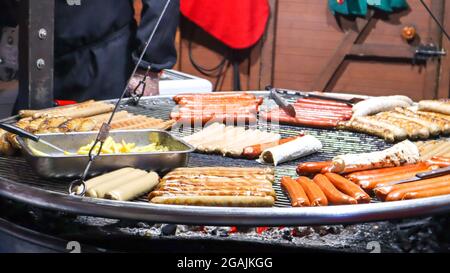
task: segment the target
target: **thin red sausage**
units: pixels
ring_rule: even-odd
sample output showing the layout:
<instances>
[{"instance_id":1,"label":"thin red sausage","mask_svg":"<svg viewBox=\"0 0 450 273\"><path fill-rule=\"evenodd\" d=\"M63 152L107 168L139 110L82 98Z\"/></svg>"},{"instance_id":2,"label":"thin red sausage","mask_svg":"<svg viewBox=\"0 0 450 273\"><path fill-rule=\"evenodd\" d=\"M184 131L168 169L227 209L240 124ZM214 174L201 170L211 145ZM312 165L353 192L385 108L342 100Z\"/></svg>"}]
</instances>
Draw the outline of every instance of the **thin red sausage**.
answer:
<instances>
[{"instance_id":1,"label":"thin red sausage","mask_svg":"<svg viewBox=\"0 0 450 273\"><path fill-rule=\"evenodd\" d=\"M370 196L362 189L357 185L343 177L337 174L331 173L326 173L325 175L335 187L344 193L352 197L357 200L358 203L369 203L371 200Z\"/></svg>"},{"instance_id":2,"label":"thin red sausage","mask_svg":"<svg viewBox=\"0 0 450 273\"><path fill-rule=\"evenodd\" d=\"M331 183L327 177L321 174L319 174L314 177L314 181L324 193L328 201L336 205L352 204L356 204L358 203L356 199L341 192Z\"/></svg>"},{"instance_id":3,"label":"thin red sausage","mask_svg":"<svg viewBox=\"0 0 450 273\"><path fill-rule=\"evenodd\" d=\"M304 135L300 135L298 136L286 138L283 138L277 141L260 144L258 144L244 148L242 156L249 159L254 159L259 157L262 152L266 149L267 149L281 145L292 141Z\"/></svg>"},{"instance_id":4,"label":"thin red sausage","mask_svg":"<svg viewBox=\"0 0 450 273\"><path fill-rule=\"evenodd\" d=\"M351 109L349 108L345 108L337 106L327 105L321 105L306 103L300 103L296 102L295 104L294 102L294 107L300 107L312 109L327 110L335 110L339 111L341 110L348 111Z\"/></svg>"},{"instance_id":5,"label":"thin red sausage","mask_svg":"<svg viewBox=\"0 0 450 273\"><path fill-rule=\"evenodd\" d=\"M316 99L307 99L301 98L296 101L299 103L309 103L321 105L337 106L338 107L347 108L351 109L351 106L347 105L347 104L335 101L330 100Z\"/></svg>"},{"instance_id":6,"label":"thin red sausage","mask_svg":"<svg viewBox=\"0 0 450 273\"><path fill-rule=\"evenodd\" d=\"M328 201L324 193L320 188L319 186L315 184L312 180L306 177L298 177L297 181L302 187L306 193L310 202L311 206L326 206L328 205Z\"/></svg>"},{"instance_id":7,"label":"thin red sausage","mask_svg":"<svg viewBox=\"0 0 450 273\"><path fill-rule=\"evenodd\" d=\"M394 185L392 185L380 187L375 188L374 191L378 198L382 200L386 199L387 195L394 192L395 191L403 190L404 189L413 190L422 189L419 187L425 187L430 185L435 186L438 184L442 187L441 183L449 183L450 179L450 175L446 175L440 177L422 180L415 182L406 183Z\"/></svg>"},{"instance_id":8,"label":"thin red sausage","mask_svg":"<svg viewBox=\"0 0 450 273\"><path fill-rule=\"evenodd\" d=\"M428 190L415 191L406 193L403 197L403 200L414 199L430 197L444 195L450 194L450 186L446 186L448 187L441 187L435 188Z\"/></svg>"},{"instance_id":9,"label":"thin red sausage","mask_svg":"<svg viewBox=\"0 0 450 273\"><path fill-rule=\"evenodd\" d=\"M205 124L209 122L227 122L235 124L239 123L243 123L247 124L256 123L257 118L255 114L250 113L240 114L242 113L221 114L223 113L205 114L200 115L190 114L184 114L172 113L170 118L177 120L177 122L185 124Z\"/></svg>"},{"instance_id":10,"label":"thin red sausage","mask_svg":"<svg viewBox=\"0 0 450 273\"><path fill-rule=\"evenodd\" d=\"M436 188L445 187L449 187L450 185L450 180L446 181L430 183L425 185L423 185L406 187L401 189L394 190L392 191L386 196L385 201L395 201L402 200L405 194L409 192L422 191L431 190Z\"/></svg>"},{"instance_id":11,"label":"thin red sausage","mask_svg":"<svg viewBox=\"0 0 450 273\"><path fill-rule=\"evenodd\" d=\"M173 101L177 102L183 99L187 100L206 99L228 99L232 98L247 99L255 99L256 97L252 94L244 93L246 92L240 93L221 93L217 92L219 93L209 93L203 94L191 93L181 94L174 96Z\"/></svg>"},{"instance_id":12,"label":"thin red sausage","mask_svg":"<svg viewBox=\"0 0 450 273\"><path fill-rule=\"evenodd\" d=\"M319 119L297 118L291 117L289 116L273 115L270 113L265 113L261 116L268 121L278 121L283 124L295 125L302 126L308 126L320 128L333 128L337 126L339 120L335 119Z\"/></svg>"},{"instance_id":13,"label":"thin red sausage","mask_svg":"<svg viewBox=\"0 0 450 273\"><path fill-rule=\"evenodd\" d=\"M347 175L348 179L354 182L357 182L365 180L372 180L385 177L402 172L414 171L414 170L418 169L422 169L427 167L430 165L427 163L422 162L420 163L414 164L396 167L393 167L373 170L353 172L353 173Z\"/></svg>"},{"instance_id":14,"label":"thin red sausage","mask_svg":"<svg viewBox=\"0 0 450 273\"><path fill-rule=\"evenodd\" d=\"M330 161L325 161L323 162L310 162L302 163L298 164L296 171L299 176L315 174L320 173L322 169L327 167L331 165L333 163Z\"/></svg>"},{"instance_id":15,"label":"thin red sausage","mask_svg":"<svg viewBox=\"0 0 450 273\"><path fill-rule=\"evenodd\" d=\"M296 207L310 206L310 203L308 198L304 190L301 185L290 177L283 177L281 180L281 184L284 189L285 189L289 196L291 201L291 206Z\"/></svg>"},{"instance_id":16,"label":"thin red sausage","mask_svg":"<svg viewBox=\"0 0 450 273\"><path fill-rule=\"evenodd\" d=\"M432 157L431 159L427 160L427 162L428 164L437 165L442 168L446 167L450 167L450 158L444 157Z\"/></svg>"},{"instance_id":17,"label":"thin red sausage","mask_svg":"<svg viewBox=\"0 0 450 273\"><path fill-rule=\"evenodd\" d=\"M374 188L386 185L392 182L399 181L411 178L415 176L418 173L429 171L438 168L438 166L432 166L428 167L424 167L420 169L416 169L411 171L406 171L388 175L386 176L373 179L372 179L363 180L356 183L361 186L363 189L368 190L373 190Z\"/></svg>"}]
</instances>

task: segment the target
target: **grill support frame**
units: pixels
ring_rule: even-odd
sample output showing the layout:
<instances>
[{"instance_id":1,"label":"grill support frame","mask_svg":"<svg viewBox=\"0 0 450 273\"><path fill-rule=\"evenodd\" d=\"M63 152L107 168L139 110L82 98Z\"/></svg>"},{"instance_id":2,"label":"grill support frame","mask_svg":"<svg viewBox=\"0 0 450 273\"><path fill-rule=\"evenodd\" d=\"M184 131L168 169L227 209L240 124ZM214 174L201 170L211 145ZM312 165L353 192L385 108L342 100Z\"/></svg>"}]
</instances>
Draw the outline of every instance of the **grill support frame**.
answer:
<instances>
[{"instance_id":1,"label":"grill support frame","mask_svg":"<svg viewBox=\"0 0 450 273\"><path fill-rule=\"evenodd\" d=\"M24 181L19 180L24 177L18 176L18 180L4 178L0 172L0 196L34 206L47 209L84 215L118 219L137 220L162 223L210 225L225 226L229 225L250 226L291 226L337 224L365 222L412 217L450 212L450 195L418 200L411 200L388 203L376 203L347 206L336 206L313 208L229 208L207 207L177 206L150 204L141 199L136 202L122 202L69 196L64 193L64 181L39 185L39 181L35 180L28 184ZM321 138L329 146L337 143L345 146L347 150L354 147L360 141L371 142L358 144L369 146L363 149L378 148L385 142L375 138L358 136L351 133L315 130L309 130L316 135L326 134ZM168 107L173 106L172 95L142 98L139 114L159 113L160 117L167 114ZM253 161L235 159L231 160L224 160L217 156L203 155L196 155L194 162L189 166L200 166L204 160L209 158L209 163L224 164L228 166L259 166ZM296 134L304 128L293 128L282 127L282 135ZM290 165L290 169L277 168L278 176L295 174L294 168ZM344 152L340 146L317 156L322 159L338 152ZM279 183L275 183L274 187L283 201L282 205L288 201L279 188ZM290 100L295 99L295 92L287 91L286 95ZM269 96L267 91L252 92L259 96ZM18 117L11 117L0 122L14 122ZM329 134L333 134L337 139L328 143ZM24 163L9 160L7 168L11 169L10 164ZM317 157L307 157L303 161L317 160ZM123 110L131 110L128 106L122 105ZM24 179L29 179L34 173L29 173ZM342 97L348 96L356 97L345 93ZM25 168L16 172L25 172ZM165 109L161 112L157 109Z\"/></svg>"}]
</instances>

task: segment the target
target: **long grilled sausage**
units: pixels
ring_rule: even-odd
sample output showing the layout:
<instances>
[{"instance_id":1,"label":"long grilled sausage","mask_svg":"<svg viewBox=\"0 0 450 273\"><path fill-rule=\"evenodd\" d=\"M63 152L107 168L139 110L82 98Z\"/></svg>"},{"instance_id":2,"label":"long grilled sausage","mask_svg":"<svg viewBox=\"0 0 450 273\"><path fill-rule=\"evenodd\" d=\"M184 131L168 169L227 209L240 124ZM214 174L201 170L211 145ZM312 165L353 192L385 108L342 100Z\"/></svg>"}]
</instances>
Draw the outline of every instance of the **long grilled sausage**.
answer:
<instances>
[{"instance_id":1,"label":"long grilled sausage","mask_svg":"<svg viewBox=\"0 0 450 273\"><path fill-rule=\"evenodd\" d=\"M178 102L178 105L200 104L207 105L223 104L227 104L232 105L232 104L239 105L251 103L252 104L261 105L263 101L263 98L251 99L246 98L240 99L236 98L224 99L217 98L219 99L209 99L189 100L183 99Z\"/></svg>"},{"instance_id":2,"label":"long grilled sausage","mask_svg":"<svg viewBox=\"0 0 450 273\"><path fill-rule=\"evenodd\" d=\"M270 121L278 121L283 124L302 126L309 126L319 128L332 128L336 127L338 123L338 119L324 119L300 117L291 117L287 115L269 113L263 113L262 115L265 120Z\"/></svg>"},{"instance_id":3,"label":"long grilled sausage","mask_svg":"<svg viewBox=\"0 0 450 273\"><path fill-rule=\"evenodd\" d=\"M178 112L185 113L191 112L195 113L216 112L228 113L235 112L257 112L258 110L258 106L256 105L205 105L201 106L193 105L186 105L188 106L183 106L178 108Z\"/></svg>"},{"instance_id":4,"label":"long grilled sausage","mask_svg":"<svg viewBox=\"0 0 450 273\"><path fill-rule=\"evenodd\" d=\"M432 165L436 165L442 168L446 167L450 167L450 161L446 159L448 159L449 158L437 157L433 157L425 162L429 163L428 164Z\"/></svg>"},{"instance_id":5,"label":"long grilled sausage","mask_svg":"<svg viewBox=\"0 0 450 273\"><path fill-rule=\"evenodd\" d=\"M419 185L407 187L400 189L399 189L392 191L386 196L385 201L394 201L403 200L404 196L409 192L424 191L432 190L437 188L446 187L450 187L450 180L447 181L430 183L425 185Z\"/></svg>"},{"instance_id":6,"label":"long grilled sausage","mask_svg":"<svg viewBox=\"0 0 450 273\"><path fill-rule=\"evenodd\" d=\"M327 177L321 174L319 174L314 177L314 181L324 193L328 201L335 205L352 204L356 204L358 203L356 199L341 192L331 183Z\"/></svg>"},{"instance_id":7,"label":"long grilled sausage","mask_svg":"<svg viewBox=\"0 0 450 273\"><path fill-rule=\"evenodd\" d=\"M412 190L423 189L420 187L432 186L445 186L445 184L441 185L441 183L450 183L450 175L445 175L445 176L434 178L422 180L415 182L401 184L393 185L389 185L375 188L374 191L378 198L382 200L385 200L388 194L392 193L399 190L403 190L405 189ZM395 196L391 196L392 198Z\"/></svg>"},{"instance_id":8,"label":"long grilled sausage","mask_svg":"<svg viewBox=\"0 0 450 273\"><path fill-rule=\"evenodd\" d=\"M310 206L310 203L306 193L305 192L301 185L290 177L283 177L281 180L281 184L282 186L288 194L290 198L291 202L292 207L297 207Z\"/></svg>"},{"instance_id":9,"label":"long grilled sausage","mask_svg":"<svg viewBox=\"0 0 450 273\"><path fill-rule=\"evenodd\" d=\"M331 173L326 173L325 175L332 184L338 189L344 193L354 198L359 203L369 203L371 200L370 196L363 190L357 185L343 177L337 174Z\"/></svg>"},{"instance_id":10,"label":"long grilled sausage","mask_svg":"<svg viewBox=\"0 0 450 273\"><path fill-rule=\"evenodd\" d=\"M233 99L231 98L237 99L235 98L244 99L255 99L256 97L252 94L244 93L246 92L240 93L236 92L232 93L223 93L220 92L216 93L206 93L202 94L194 93L190 93L180 94L173 97L174 102L178 102L183 99L188 100L192 100L211 99Z\"/></svg>"},{"instance_id":11,"label":"long grilled sausage","mask_svg":"<svg viewBox=\"0 0 450 273\"><path fill-rule=\"evenodd\" d=\"M325 168L330 166L332 163L332 161L325 161L321 162L311 162L301 163L297 165L296 171L299 176L303 176L306 175L306 176L319 173Z\"/></svg>"},{"instance_id":12,"label":"long grilled sausage","mask_svg":"<svg viewBox=\"0 0 450 273\"><path fill-rule=\"evenodd\" d=\"M346 113L336 112L325 111L315 110L309 110L300 108L295 108L295 109L297 116L301 116L317 118L327 118L343 120L349 120L352 116L351 112Z\"/></svg>"},{"instance_id":13,"label":"long grilled sausage","mask_svg":"<svg viewBox=\"0 0 450 273\"><path fill-rule=\"evenodd\" d=\"M204 115L204 114L200 115L190 114L177 114L173 113L170 118L177 120L177 122L185 124L203 124L215 122L229 122L234 124L241 123L249 124L256 123L256 115L252 113L248 113L242 114L238 113L226 114L208 114Z\"/></svg>"},{"instance_id":14,"label":"long grilled sausage","mask_svg":"<svg viewBox=\"0 0 450 273\"><path fill-rule=\"evenodd\" d=\"M430 166L430 167L419 170L403 172L380 178L374 180L370 180L362 181L359 184L363 189L368 190L372 190L377 187L380 187L389 185L393 183L394 182L403 180L415 177L418 173L429 171L439 168L439 166L434 165Z\"/></svg>"},{"instance_id":15,"label":"long grilled sausage","mask_svg":"<svg viewBox=\"0 0 450 273\"><path fill-rule=\"evenodd\" d=\"M335 106L338 107L347 108L351 110L351 107L348 105L344 103L330 100L316 99L309 99L301 98L296 101L299 103L307 103L321 105Z\"/></svg>"},{"instance_id":16,"label":"long grilled sausage","mask_svg":"<svg viewBox=\"0 0 450 273\"><path fill-rule=\"evenodd\" d=\"M266 196L262 197L256 196L163 196L153 197L149 195L149 200L153 203L164 204L183 205L206 206L217 206L240 207L269 207L273 206L275 199L271 196Z\"/></svg>"},{"instance_id":17,"label":"long grilled sausage","mask_svg":"<svg viewBox=\"0 0 450 273\"><path fill-rule=\"evenodd\" d=\"M266 149L270 148L287 143L296 139L304 135L302 133L301 135L293 137L283 138L277 141L260 144L255 145L244 148L242 155L244 158L251 159L255 159L259 157L262 152Z\"/></svg>"},{"instance_id":18,"label":"long grilled sausage","mask_svg":"<svg viewBox=\"0 0 450 273\"><path fill-rule=\"evenodd\" d=\"M322 169L321 174L328 173L339 173L343 174L352 173L358 171L365 167L361 165L346 165L344 161L340 160L335 160L328 166ZM392 164L391 167L394 163L386 163L387 166L390 167L388 164Z\"/></svg>"},{"instance_id":19,"label":"long grilled sausage","mask_svg":"<svg viewBox=\"0 0 450 273\"><path fill-rule=\"evenodd\" d=\"M440 187L427 190L423 190L410 192L406 193L403 197L403 200L414 199L430 197L450 194L450 186L446 186L444 187Z\"/></svg>"},{"instance_id":20,"label":"long grilled sausage","mask_svg":"<svg viewBox=\"0 0 450 273\"><path fill-rule=\"evenodd\" d=\"M363 171L354 172L347 175L347 178L351 181L357 183L361 181L368 180L372 180L403 172L407 172L421 169L426 168L430 165L424 162L420 162L420 163L408 165L380 169Z\"/></svg>"},{"instance_id":21,"label":"long grilled sausage","mask_svg":"<svg viewBox=\"0 0 450 273\"><path fill-rule=\"evenodd\" d=\"M344 108L339 106L325 105L320 105L308 103L301 103L297 102L293 104L294 106L295 107L313 109L323 110L327 110L332 111L330 110L341 111L351 111L351 109L349 108Z\"/></svg>"},{"instance_id":22,"label":"long grilled sausage","mask_svg":"<svg viewBox=\"0 0 450 273\"><path fill-rule=\"evenodd\" d=\"M310 202L311 206L326 206L328 205L328 201L324 193L320 188L319 186L315 184L312 180L306 177L298 177L297 181L302 187L307 195Z\"/></svg>"}]
</instances>

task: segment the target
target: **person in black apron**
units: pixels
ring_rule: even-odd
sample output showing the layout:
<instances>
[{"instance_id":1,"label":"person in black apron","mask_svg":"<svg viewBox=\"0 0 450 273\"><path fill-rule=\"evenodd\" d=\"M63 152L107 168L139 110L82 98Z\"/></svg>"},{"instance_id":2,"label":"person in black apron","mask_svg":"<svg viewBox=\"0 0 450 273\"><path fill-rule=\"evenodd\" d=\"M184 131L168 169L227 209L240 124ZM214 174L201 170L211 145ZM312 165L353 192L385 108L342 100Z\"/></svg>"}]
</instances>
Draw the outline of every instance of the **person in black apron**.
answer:
<instances>
[{"instance_id":1,"label":"person in black apron","mask_svg":"<svg viewBox=\"0 0 450 273\"><path fill-rule=\"evenodd\" d=\"M99 100L116 98L120 97L135 64L167 1L155 0L142 0L143 6L141 24L137 26L134 16L133 0L55 0L55 45L54 98L61 100L74 100L79 102L91 99ZM150 66L152 72L158 72L164 69L170 68L175 64L177 56L174 41L179 19L179 0L172 0L165 15L162 20L160 26L147 50L140 68L145 70ZM17 15L18 4L16 0L0 0L0 25L9 26L17 25ZM19 94L15 107L15 111L28 107L24 97Z\"/></svg>"}]
</instances>

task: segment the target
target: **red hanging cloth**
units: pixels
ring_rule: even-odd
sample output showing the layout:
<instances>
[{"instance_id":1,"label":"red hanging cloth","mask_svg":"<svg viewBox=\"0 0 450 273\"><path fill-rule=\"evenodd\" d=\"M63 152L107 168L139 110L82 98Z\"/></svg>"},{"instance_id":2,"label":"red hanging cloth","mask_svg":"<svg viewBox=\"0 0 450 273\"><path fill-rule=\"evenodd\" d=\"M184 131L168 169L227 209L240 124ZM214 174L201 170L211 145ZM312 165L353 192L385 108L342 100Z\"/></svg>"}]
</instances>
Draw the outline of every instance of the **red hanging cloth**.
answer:
<instances>
[{"instance_id":1,"label":"red hanging cloth","mask_svg":"<svg viewBox=\"0 0 450 273\"><path fill-rule=\"evenodd\" d=\"M214 37L233 49L242 49L250 47L259 41L265 31L270 12L270 8L267 0L181 0L180 8L183 15L203 29Z\"/></svg>"}]
</instances>

